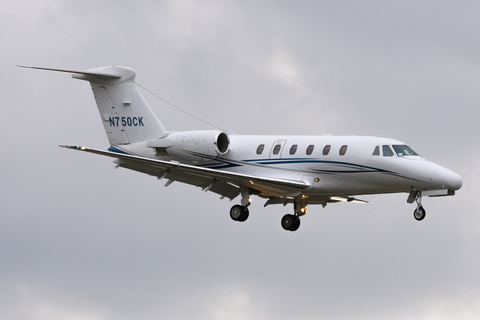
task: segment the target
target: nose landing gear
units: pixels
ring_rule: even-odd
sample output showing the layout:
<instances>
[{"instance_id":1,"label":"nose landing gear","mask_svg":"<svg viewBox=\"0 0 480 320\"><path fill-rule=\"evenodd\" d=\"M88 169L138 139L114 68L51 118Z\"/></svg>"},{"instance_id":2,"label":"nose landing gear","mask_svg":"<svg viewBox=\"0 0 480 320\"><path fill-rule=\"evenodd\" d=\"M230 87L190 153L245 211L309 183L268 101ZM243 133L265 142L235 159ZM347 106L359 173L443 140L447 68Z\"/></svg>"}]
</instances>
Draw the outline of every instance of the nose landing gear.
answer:
<instances>
[{"instance_id":1,"label":"nose landing gear","mask_svg":"<svg viewBox=\"0 0 480 320\"><path fill-rule=\"evenodd\" d=\"M420 205L415 209L414 214L414 218L418 221L420 221L424 219L426 215L426 212L424 208Z\"/></svg>"},{"instance_id":2,"label":"nose landing gear","mask_svg":"<svg viewBox=\"0 0 480 320\"><path fill-rule=\"evenodd\" d=\"M416 191L412 191L409 196L407 200L408 203L412 203L415 201L417 204L417 208L415 209L413 214L415 219L418 221L420 221L424 219L426 215L426 212L422 205L421 200L422 200L422 196L421 192Z\"/></svg>"}]
</instances>

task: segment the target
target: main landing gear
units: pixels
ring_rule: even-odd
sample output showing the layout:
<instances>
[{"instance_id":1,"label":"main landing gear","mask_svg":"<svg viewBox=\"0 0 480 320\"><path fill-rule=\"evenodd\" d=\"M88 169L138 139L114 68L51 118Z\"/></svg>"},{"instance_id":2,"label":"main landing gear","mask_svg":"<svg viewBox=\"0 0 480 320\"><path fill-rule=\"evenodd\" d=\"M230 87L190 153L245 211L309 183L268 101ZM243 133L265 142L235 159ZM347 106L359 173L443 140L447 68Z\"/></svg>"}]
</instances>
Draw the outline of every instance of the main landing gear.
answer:
<instances>
[{"instance_id":1,"label":"main landing gear","mask_svg":"<svg viewBox=\"0 0 480 320\"><path fill-rule=\"evenodd\" d=\"M426 212L421 203L422 197L421 192L418 192L412 191L409 196L407 200L408 203L412 203L415 201L417 204L417 208L415 209L413 214L415 219L418 221L420 221L424 219L426 215Z\"/></svg>"},{"instance_id":2,"label":"main landing gear","mask_svg":"<svg viewBox=\"0 0 480 320\"><path fill-rule=\"evenodd\" d=\"M288 214L284 215L281 221L282 228L288 231L295 231L299 228L300 224L300 216L305 215L307 211L305 203L295 201L294 204L294 214Z\"/></svg>"},{"instance_id":3,"label":"main landing gear","mask_svg":"<svg viewBox=\"0 0 480 320\"><path fill-rule=\"evenodd\" d=\"M239 205L235 205L231 208L230 213L230 217L235 221L243 222L247 220L249 216L249 211L247 207L248 206Z\"/></svg>"},{"instance_id":4,"label":"main landing gear","mask_svg":"<svg viewBox=\"0 0 480 320\"><path fill-rule=\"evenodd\" d=\"M230 213L230 217L235 221L243 222L247 220L249 216L249 212L248 207L251 203L250 194L246 188L242 188L241 191L242 200L241 201L241 205L235 205L231 208Z\"/></svg>"},{"instance_id":5,"label":"main landing gear","mask_svg":"<svg viewBox=\"0 0 480 320\"><path fill-rule=\"evenodd\" d=\"M306 209L307 208L303 207L294 214L287 214L283 216L281 220L281 224L282 228L288 231L295 231L299 228L300 224L300 216L306 214ZM230 210L230 217L235 221L243 222L247 220L249 216L249 212L248 205L234 205Z\"/></svg>"},{"instance_id":6,"label":"main landing gear","mask_svg":"<svg viewBox=\"0 0 480 320\"><path fill-rule=\"evenodd\" d=\"M300 224L300 217L292 214L285 214L281 220L281 224L284 229L288 231L295 231L299 228Z\"/></svg>"},{"instance_id":7,"label":"main landing gear","mask_svg":"<svg viewBox=\"0 0 480 320\"><path fill-rule=\"evenodd\" d=\"M306 197L294 201L294 214L287 214L283 216L281 220L281 224L282 228L288 231L295 231L299 228L300 224L300 216L305 215L307 211L306 204ZM242 197L241 204L232 206L230 210L230 216L232 220L236 221L243 222L247 220L249 216L249 211L248 207L251 202L250 195L247 190L241 190Z\"/></svg>"}]
</instances>

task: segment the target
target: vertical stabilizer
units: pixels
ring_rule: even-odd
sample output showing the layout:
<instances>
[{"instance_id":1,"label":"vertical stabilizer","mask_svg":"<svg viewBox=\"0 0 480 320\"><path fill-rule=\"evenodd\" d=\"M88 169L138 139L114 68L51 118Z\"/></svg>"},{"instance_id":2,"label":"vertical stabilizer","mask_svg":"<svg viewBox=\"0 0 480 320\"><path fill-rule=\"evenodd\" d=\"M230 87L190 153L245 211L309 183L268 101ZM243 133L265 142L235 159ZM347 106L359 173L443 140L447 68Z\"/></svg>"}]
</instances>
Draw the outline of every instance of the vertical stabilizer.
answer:
<instances>
[{"instance_id":1,"label":"vertical stabilizer","mask_svg":"<svg viewBox=\"0 0 480 320\"><path fill-rule=\"evenodd\" d=\"M89 81L93 91L100 115L103 124L108 138L111 145L119 145L146 141L156 139L164 135L165 129L156 116L138 89L134 81L137 73L132 69L124 67L103 67L82 72L74 72L73 78Z\"/></svg>"},{"instance_id":2,"label":"vertical stabilizer","mask_svg":"<svg viewBox=\"0 0 480 320\"><path fill-rule=\"evenodd\" d=\"M20 66L18 67L53 71L71 73L73 78L89 81L93 91L100 115L103 124L108 138L111 145L121 145L147 141L157 139L164 135L165 129L139 91L134 81L137 73L132 69L124 67L105 67L82 71L26 66Z\"/></svg>"}]
</instances>

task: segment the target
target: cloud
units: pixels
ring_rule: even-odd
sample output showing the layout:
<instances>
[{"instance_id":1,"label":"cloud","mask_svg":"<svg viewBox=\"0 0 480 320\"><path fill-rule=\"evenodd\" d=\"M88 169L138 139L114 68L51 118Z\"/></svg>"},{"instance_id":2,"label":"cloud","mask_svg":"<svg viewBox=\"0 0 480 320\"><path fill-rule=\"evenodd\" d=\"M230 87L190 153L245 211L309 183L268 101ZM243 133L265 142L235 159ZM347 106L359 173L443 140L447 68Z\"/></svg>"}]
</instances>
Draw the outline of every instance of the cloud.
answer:
<instances>
[{"instance_id":1,"label":"cloud","mask_svg":"<svg viewBox=\"0 0 480 320\"><path fill-rule=\"evenodd\" d=\"M209 318L345 319L426 319L441 318L472 319L479 316L478 277L478 182L480 178L477 162L478 111L477 4L451 6L425 1L413 4L290 2L266 1L251 3L232 1L142 1L133 3L113 1L7 2L0 13L3 103L0 113L3 151L1 159L0 248L3 262L0 267L2 307L0 317L11 319L49 318L54 319ZM289 206L263 206L265 200L254 197L249 220L243 224L233 223L227 214L233 203L196 188L176 183L166 188L154 178L120 169L115 170L111 160L58 148L59 144L80 144L102 149L108 146L89 85L67 75L16 68L16 64L78 69L115 64L135 68L138 83L176 105L216 125L232 127L237 134L348 134L385 136L405 141L422 155L463 175L465 184L455 197L424 199L428 217L420 224L412 218L413 207L406 203L406 195L366 196L368 205L342 203L325 207L310 206L298 233L285 233L280 226L280 217L293 209ZM168 130L206 129L208 125L186 116L153 96L143 93Z\"/></svg>"}]
</instances>

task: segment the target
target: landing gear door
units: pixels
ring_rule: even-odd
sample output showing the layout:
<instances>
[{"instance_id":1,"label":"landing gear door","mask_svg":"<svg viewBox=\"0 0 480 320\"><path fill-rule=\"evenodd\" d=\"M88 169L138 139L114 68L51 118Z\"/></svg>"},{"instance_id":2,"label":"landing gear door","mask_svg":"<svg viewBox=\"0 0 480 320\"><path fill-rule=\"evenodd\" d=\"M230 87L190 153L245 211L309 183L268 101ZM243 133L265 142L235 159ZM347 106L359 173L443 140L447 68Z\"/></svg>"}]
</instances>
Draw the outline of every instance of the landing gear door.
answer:
<instances>
[{"instance_id":1,"label":"landing gear door","mask_svg":"<svg viewBox=\"0 0 480 320\"><path fill-rule=\"evenodd\" d=\"M286 140L276 140L273 144L271 149L270 152L270 159L276 159L281 158L281 155L283 151Z\"/></svg>"}]
</instances>

